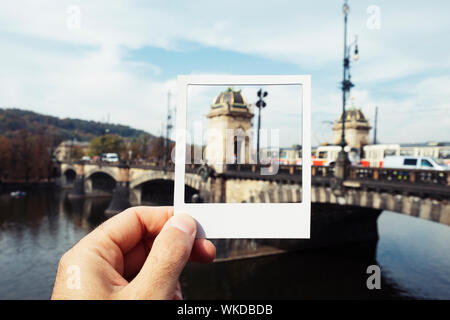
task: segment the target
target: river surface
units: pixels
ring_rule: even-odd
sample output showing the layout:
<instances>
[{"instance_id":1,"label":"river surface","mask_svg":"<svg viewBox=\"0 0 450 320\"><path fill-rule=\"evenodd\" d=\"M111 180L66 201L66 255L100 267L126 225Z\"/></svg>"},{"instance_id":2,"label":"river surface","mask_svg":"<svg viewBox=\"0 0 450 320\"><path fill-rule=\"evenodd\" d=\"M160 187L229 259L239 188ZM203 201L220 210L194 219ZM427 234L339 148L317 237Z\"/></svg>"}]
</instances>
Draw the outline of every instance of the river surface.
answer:
<instances>
[{"instance_id":1,"label":"river surface","mask_svg":"<svg viewBox=\"0 0 450 320\"><path fill-rule=\"evenodd\" d=\"M206 265L190 264L183 273L181 279L184 297L188 299L270 298L305 299L321 298L334 299L450 299L450 227L440 224L386 211L378 217L379 242L370 244L349 246L323 250L306 251L256 258L214 263ZM109 198L98 199L66 200L64 192L38 191L16 200L6 195L0 196L0 299L46 299L50 298L59 257L82 237L104 220L103 212L109 204ZM378 264L381 269L381 290L367 290L366 281L369 276L366 272L367 266Z\"/></svg>"}]
</instances>

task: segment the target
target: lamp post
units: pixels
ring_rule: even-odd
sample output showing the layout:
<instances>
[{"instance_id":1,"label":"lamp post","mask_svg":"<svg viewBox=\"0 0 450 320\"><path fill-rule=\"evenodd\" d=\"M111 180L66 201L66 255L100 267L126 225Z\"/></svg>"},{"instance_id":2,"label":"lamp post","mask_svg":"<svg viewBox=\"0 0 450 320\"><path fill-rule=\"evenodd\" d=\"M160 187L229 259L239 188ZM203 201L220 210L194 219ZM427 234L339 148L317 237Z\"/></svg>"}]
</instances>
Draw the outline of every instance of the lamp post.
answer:
<instances>
[{"instance_id":1,"label":"lamp post","mask_svg":"<svg viewBox=\"0 0 450 320\"><path fill-rule=\"evenodd\" d=\"M355 46L354 57L355 61L359 59L359 53L357 41L357 36L355 37L355 41L349 45L347 45L347 26L348 14L350 9L347 0L345 0L343 5L344 21L344 48L343 71L343 77L341 89L342 91L342 115L341 140L340 142L341 150L336 161L335 176L338 178L344 179L346 176L346 170L350 163L348 155L344 148L345 148L346 144L345 137L345 123L346 113L345 109L347 96L351 89L355 85L351 82L350 67L350 51L353 46Z\"/></svg>"},{"instance_id":2,"label":"lamp post","mask_svg":"<svg viewBox=\"0 0 450 320\"><path fill-rule=\"evenodd\" d=\"M104 153L106 153L106 149L105 144L106 136L109 132L109 130L107 127L105 130L104 128L104 132L101 138L101 155L100 153L101 160L103 160L102 158Z\"/></svg>"},{"instance_id":3,"label":"lamp post","mask_svg":"<svg viewBox=\"0 0 450 320\"><path fill-rule=\"evenodd\" d=\"M170 131L172 128L171 117L172 119L170 107L170 102L171 94L169 90L168 94L167 113L166 133L165 143L164 148L164 164L166 168L169 165L170 153L169 147L170 147L169 141L170 135Z\"/></svg>"},{"instance_id":4,"label":"lamp post","mask_svg":"<svg viewBox=\"0 0 450 320\"><path fill-rule=\"evenodd\" d=\"M261 108L267 107L266 106L266 102L262 99L264 98L269 94L261 89L257 92L258 99L259 98L257 102L256 101L256 106L257 106L259 110L258 114L258 118L257 137L257 164L261 163L260 162L260 133L261 113Z\"/></svg>"}]
</instances>

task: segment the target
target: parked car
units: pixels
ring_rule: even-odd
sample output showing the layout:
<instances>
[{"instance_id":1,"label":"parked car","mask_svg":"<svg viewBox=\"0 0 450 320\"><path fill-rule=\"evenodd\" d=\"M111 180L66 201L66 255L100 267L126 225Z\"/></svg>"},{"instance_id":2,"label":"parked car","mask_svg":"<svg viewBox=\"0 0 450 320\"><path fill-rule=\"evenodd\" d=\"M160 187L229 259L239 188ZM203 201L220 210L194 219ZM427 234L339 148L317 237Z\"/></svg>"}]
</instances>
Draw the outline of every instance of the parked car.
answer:
<instances>
[{"instance_id":1,"label":"parked car","mask_svg":"<svg viewBox=\"0 0 450 320\"><path fill-rule=\"evenodd\" d=\"M446 170L450 169L442 162L431 157L413 156L388 156L384 158L382 166L384 168L414 169L431 170L439 170L441 171Z\"/></svg>"},{"instance_id":2,"label":"parked car","mask_svg":"<svg viewBox=\"0 0 450 320\"><path fill-rule=\"evenodd\" d=\"M117 154L118 153L103 153L101 157L101 161L110 162L119 162L119 158Z\"/></svg>"},{"instance_id":3,"label":"parked car","mask_svg":"<svg viewBox=\"0 0 450 320\"><path fill-rule=\"evenodd\" d=\"M82 161L91 161L91 158L88 156L83 156L82 159Z\"/></svg>"}]
</instances>

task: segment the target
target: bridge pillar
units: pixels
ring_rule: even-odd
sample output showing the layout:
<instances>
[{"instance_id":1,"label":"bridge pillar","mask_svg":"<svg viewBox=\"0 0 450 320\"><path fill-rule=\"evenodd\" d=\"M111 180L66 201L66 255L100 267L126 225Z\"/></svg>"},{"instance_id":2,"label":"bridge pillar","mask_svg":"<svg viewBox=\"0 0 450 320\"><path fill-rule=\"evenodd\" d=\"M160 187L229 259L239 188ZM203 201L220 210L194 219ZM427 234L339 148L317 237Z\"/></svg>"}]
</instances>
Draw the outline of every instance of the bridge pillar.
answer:
<instances>
[{"instance_id":1,"label":"bridge pillar","mask_svg":"<svg viewBox=\"0 0 450 320\"><path fill-rule=\"evenodd\" d=\"M346 179L348 175L348 170L350 166L350 162L348 156L346 152L342 150L343 151L339 152L338 157L335 164L335 169L334 174L335 178L336 178L342 181Z\"/></svg>"},{"instance_id":2,"label":"bridge pillar","mask_svg":"<svg viewBox=\"0 0 450 320\"><path fill-rule=\"evenodd\" d=\"M139 205L141 204L142 194L142 184L131 189L130 190L130 203L133 205Z\"/></svg>"},{"instance_id":3,"label":"bridge pillar","mask_svg":"<svg viewBox=\"0 0 450 320\"><path fill-rule=\"evenodd\" d=\"M67 197L72 199L75 198L85 197L84 182L84 163L83 161L79 161L75 164L76 176L74 183L73 188L69 193Z\"/></svg>"},{"instance_id":4,"label":"bridge pillar","mask_svg":"<svg viewBox=\"0 0 450 320\"><path fill-rule=\"evenodd\" d=\"M129 185L129 178L130 168L127 164L121 163L118 168L118 177L115 188L114 187L112 198L110 203L108 207L105 211L105 215L112 216L132 206L131 205L129 199L130 194Z\"/></svg>"},{"instance_id":5,"label":"bridge pillar","mask_svg":"<svg viewBox=\"0 0 450 320\"><path fill-rule=\"evenodd\" d=\"M213 203L222 203L226 202L226 181L224 177L219 175L214 177L213 177L211 181L211 188L210 201Z\"/></svg>"}]
</instances>

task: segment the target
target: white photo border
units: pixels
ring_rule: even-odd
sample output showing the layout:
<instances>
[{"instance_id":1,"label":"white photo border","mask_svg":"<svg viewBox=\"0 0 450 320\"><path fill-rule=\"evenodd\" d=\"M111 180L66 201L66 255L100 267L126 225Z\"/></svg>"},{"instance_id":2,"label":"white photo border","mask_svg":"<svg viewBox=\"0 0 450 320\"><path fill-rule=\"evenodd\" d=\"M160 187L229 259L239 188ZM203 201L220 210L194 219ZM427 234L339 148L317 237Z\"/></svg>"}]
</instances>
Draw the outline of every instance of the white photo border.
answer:
<instances>
[{"instance_id":1,"label":"white photo border","mask_svg":"<svg viewBox=\"0 0 450 320\"><path fill-rule=\"evenodd\" d=\"M187 213L197 220L197 238L269 238L288 239L310 238L311 194L311 75L306 75L179 75L177 81L176 140L175 167L174 214ZM302 85L302 203L185 203L185 174L187 93L189 85Z\"/></svg>"}]
</instances>

